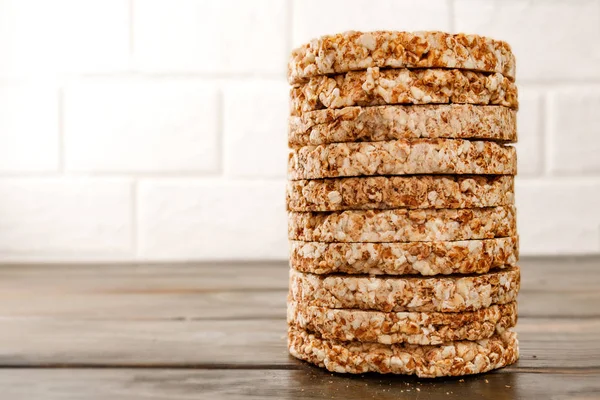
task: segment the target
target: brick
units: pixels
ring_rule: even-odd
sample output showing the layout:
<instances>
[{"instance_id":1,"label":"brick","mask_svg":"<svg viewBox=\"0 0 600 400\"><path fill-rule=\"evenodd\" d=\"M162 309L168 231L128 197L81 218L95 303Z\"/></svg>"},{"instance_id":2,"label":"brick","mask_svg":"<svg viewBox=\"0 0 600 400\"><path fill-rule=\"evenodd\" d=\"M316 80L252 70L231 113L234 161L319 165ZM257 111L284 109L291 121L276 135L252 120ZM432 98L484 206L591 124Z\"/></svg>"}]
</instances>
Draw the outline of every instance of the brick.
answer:
<instances>
[{"instance_id":1,"label":"brick","mask_svg":"<svg viewBox=\"0 0 600 400\"><path fill-rule=\"evenodd\" d=\"M219 73L245 72L284 73L287 59L286 14L287 1L275 0L256 0L250 1L228 0L139 0L134 2L134 52L137 66L143 70L158 71L178 71Z\"/></svg>"},{"instance_id":2,"label":"brick","mask_svg":"<svg viewBox=\"0 0 600 400\"><path fill-rule=\"evenodd\" d=\"M144 259L187 260L191 259L210 260L253 260L286 259L288 250L284 197L285 181L246 181L242 182L226 181L176 180L147 180L139 183L138 200L138 218L139 256Z\"/></svg>"},{"instance_id":3,"label":"brick","mask_svg":"<svg viewBox=\"0 0 600 400\"><path fill-rule=\"evenodd\" d=\"M0 179L0 259L45 260L74 258L80 260L103 258L121 259L130 256L132 248L131 203L131 183L120 179L28 179Z\"/></svg>"},{"instance_id":4,"label":"brick","mask_svg":"<svg viewBox=\"0 0 600 400\"><path fill-rule=\"evenodd\" d=\"M194 79L176 80L103 81L76 85L67 88L65 96L65 157L67 170L74 171L109 172L214 172L219 168L218 135L218 97L215 87Z\"/></svg>"},{"instance_id":5,"label":"brick","mask_svg":"<svg viewBox=\"0 0 600 400\"><path fill-rule=\"evenodd\" d=\"M516 144L518 160L518 174L521 176L535 176L541 174L543 167L543 157L542 128L541 124L542 118L542 97L536 90L519 88L519 108L517 121L518 133L518 143Z\"/></svg>"},{"instance_id":6,"label":"brick","mask_svg":"<svg viewBox=\"0 0 600 400\"><path fill-rule=\"evenodd\" d=\"M550 145L549 164L550 172L557 174L569 174L574 175L600 173L600 87L589 86L560 89L550 92L548 100L548 138Z\"/></svg>"},{"instance_id":7,"label":"brick","mask_svg":"<svg viewBox=\"0 0 600 400\"><path fill-rule=\"evenodd\" d=\"M532 0L528 1L516 0L455 0L455 27L456 31L481 34L508 41L512 46L517 58L517 71L518 79L544 80L553 79L575 79L596 78L600 77L600 47L597 43L600 39L600 2L595 0Z\"/></svg>"},{"instance_id":8,"label":"brick","mask_svg":"<svg viewBox=\"0 0 600 400\"><path fill-rule=\"evenodd\" d=\"M431 0L427 1L413 0L382 0L367 2L360 0L293 0L293 46L298 46L314 38L327 34L333 34L350 30L364 31L381 30L402 30L406 31L425 30L450 30L450 17L448 4L447 0Z\"/></svg>"},{"instance_id":9,"label":"brick","mask_svg":"<svg viewBox=\"0 0 600 400\"><path fill-rule=\"evenodd\" d=\"M518 225L522 255L595 254L600 253L600 201L600 180L582 181L531 181L518 178L515 189L517 209Z\"/></svg>"},{"instance_id":10,"label":"brick","mask_svg":"<svg viewBox=\"0 0 600 400\"><path fill-rule=\"evenodd\" d=\"M57 171L59 162L59 116L58 91L55 87L44 86L0 85L0 172L46 172Z\"/></svg>"},{"instance_id":11,"label":"brick","mask_svg":"<svg viewBox=\"0 0 600 400\"><path fill-rule=\"evenodd\" d=\"M288 97L289 91L287 83L282 81L255 81L243 83L237 82L227 85L224 90L224 167L226 175L240 177L280 177L285 178L287 165L287 121L289 113Z\"/></svg>"},{"instance_id":12,"label":"brick","mask_svg":"<svg viewBox=\"0 0 600 400\"><path fill-rule=\"evenodd\" d=\"M0 75L11 76L22 76L36 73L41 71L45 74L56 72L99 72L121 70L128 68L129 62L129 9L128 0L92 0L88 1L72 0L1 0L0 5L0 53L3 61L0 65Z\"/></svg>"}]
</instances>

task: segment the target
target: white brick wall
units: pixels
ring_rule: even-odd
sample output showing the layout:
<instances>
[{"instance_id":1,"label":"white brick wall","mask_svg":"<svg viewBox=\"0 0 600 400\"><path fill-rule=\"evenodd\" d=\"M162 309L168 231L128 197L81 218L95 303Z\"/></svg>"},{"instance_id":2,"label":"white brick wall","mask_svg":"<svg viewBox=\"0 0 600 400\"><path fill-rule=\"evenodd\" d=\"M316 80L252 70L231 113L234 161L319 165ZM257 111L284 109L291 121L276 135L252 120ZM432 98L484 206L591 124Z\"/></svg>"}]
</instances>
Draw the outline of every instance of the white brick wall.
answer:
<instances>
[{"instance_id":1,"label":"white brick wall","mask_svg":"<svg viewBox=\"0 0 600 400\"><path fill-rule=\"evenodd\" d=\"M113 79L73 84L66 86L63 103L64 113L63 122L65 167L67 171L136 173L141 172L192 172L203 173L216 172L219 168L220 159L218 149L218 120L219 100L215 86L195 79L119 79Z\"/></svg>"},{"instance_id":2,"label":"white brick wall","mask_svg":"<svg viewBox=\"0 0 600 400\"><path fill-rule=\"evenodd\" d=\"M521 238L521 245L525 254L591 254L598 253L598 245L600 239L600 182L596 179L590 180L580 178L565 180L561 179L551 180L521 180L516 188L516 198L518 210L518 227Z\"/></svg>"},{"instance_id":3,"label":"white brick wall","mask_svg":"<svg viewBox=\"0 0 600 400\"><path fill-rule=\"evenodd\" d=\"M91 72L100 73L120 71L127 69L130 55L129 24L129 0L94 0L90 1L72 0L0 0L0 54L2 58L0 65L0 73L4 76L29 76L34 73L49 76L54 74Z\"/></svg>"},{"instance_id":4,"label":"white brick wall","mask_svg":"<svg viewBox=\"0 0 600 400\"><path fill-rule=\"evenodd\" d=\"M595 0L455 0L455 30L474 32L504 39L510 43L518 57L518 71L520 80L537 80L541 81L566 80L582 81L600 78L600 47L596 42L600 33L600 3Z\"/></svg>"},{"instance_id":5,"label":"white brick wall","mask_svg":"<svg viewBox=\"0 0 600 400\"><path fill-rule=\"evenodd\" d=\"M156 180L142 181L139 185L138 197L139 257L143 259L182 259L186 260L203 259L283 259L287 257L287 246L284 190L285 192L285 180L270 181L181 180Z\"/></svg>"},{"instance_id":6,"label":"white brick wall","mask_svg":"<svg viewBox=\"0 0 600 400\"><path fill-rule=\"evenodd\" d=\"M59 92L57 88L50 85L41 86L17 84L0 84L0 169L1 173L14 172L57 172L59 163Z\"/></svg>"},{"instance_id":7,"label":"white brick wall","mask_svg":"<svg viewBox=\"0 0 600 400\"><path fill-rule=\"evenodd\" d=\"M540 175L543 167L542 162L544 155L542 131L542 97L538 91L527 88L520 87L519 96L519 110L517 122L518 130L518 142L516 145L518 153L518 176L525 177Z\"/></svg>"},{"instance_id":8,"label":"white brick wall","mask_svg":"<svg viewBox=\"0 0 600 400\"><path fill-rule=\"evenodd\" d=\"M294 0L292 13L293 45L297 46L318 36L350 30L360 30L364 31L373 30L440 30L447 31L451 30L451 23L450 2L446 0L378 0L374 1L356 0Z\"/></svg>"},{"instance_id":9,"label":"white brick wall","mask_svg":"<svg viewBox=\"0 0 600 400\"><path fill-rule=\"evenodd\" d=\"M247 82L233 81L224 86L223 133L223 142L225 150L224 171L226 176L239 177L273 177L286 178L286 173L288 153L287 144L287 126L289 87L285 81L271 81L258 80Z\"/></svg>"},{"instance_id":10,"label":"white brick wall","mask_svg":"<svg viewBox=\"0 0 600 400\"><path fill-rule=\"evenodd\" d=\"M318 35L350 29L445 30L486 34L511 42L517 56L521 106L517 199L523 254L600 254L600 4L600 0L258 0L0 0L0 245L0 260L30 261L93 260L182 260L285 259L287 251L284 194L286 151L287 90L284 65L291 47Z\"/></svg>"},{"instance_id":11,"label":"white brick wall","mask_svg":"<svg viewBox=\"0 0 600 400\"><path fill-rule=\"evenodd\" d=\"M0 181L0 253L3 259L25 259L48 260L100 258L105 259L131 258L132 254L133 227L132 222L132 183L125 179L30 178L2 179Z\"/></svg>"},{"instance_id":12,"label":"white brick wall","mask_svg":"<svg viewBox=\"0 0 600 400\"><path fill-rule=\"evenodd\" d=\"M548 98L548 105L549 125L548 134L549 166L552 173L558 175L572 175L570 176L600 174L600 85L586 85L586 87L559 88L550 92Z\"/></svg>"},{"instance_id":13,"label":"white brick wall","mask_svg":"<svg viewBox=\"0 0 600 400\"><path fill-rule=\"evenodd\" d=\"M269 73L282 75L285 71L285 63L288 51L287 45L288 35L286 31L288 1L278 0L133 0L133 12L134 54L137 67L142 70L154 72L207 72L219 74L236 73Z\"/></svg>"}]
</instances>

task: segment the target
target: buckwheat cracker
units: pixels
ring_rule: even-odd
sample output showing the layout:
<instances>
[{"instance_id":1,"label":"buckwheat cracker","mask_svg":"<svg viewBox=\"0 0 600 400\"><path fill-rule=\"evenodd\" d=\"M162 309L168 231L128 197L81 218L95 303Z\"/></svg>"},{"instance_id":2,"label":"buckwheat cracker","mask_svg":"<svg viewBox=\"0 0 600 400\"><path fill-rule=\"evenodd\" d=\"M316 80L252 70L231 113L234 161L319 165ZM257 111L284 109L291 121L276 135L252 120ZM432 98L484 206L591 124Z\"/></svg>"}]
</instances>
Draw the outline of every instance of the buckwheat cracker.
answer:
<instances>
[{"instance_id":1,"label":"buckwheat cracker","mask_svg":"<svg viewBox=\"0 0 600 400\"><path fill-rule=\"evenodd\" d=\"M406 311L423 311L456 312L473 311L488 307L493 304L505 304L516 300L520 284L520 270L517 266L479 275L453 275L441 277L408 277L402 276L386 277L378 277L343 275L318 275L303 273L290 268L289 299L307 305L330 308L360 309L389 312Z\"/></svg>"},{"instance_id":2,"label":"buckwheat cracker","mask_svg":"<svg viewBox=\"0 0 600 400\"><path fill-rule=\"evenodd\" d=\"M516 265L519 256L517 235L510 237L479 240L423 242L395 243L334 243L290 241L290 266L298 271L316 274L332 274L336 273L380 275L401 275L418 274L427 276L434 275L485 273L493 269L498 269Z\"/></svg>"},{"instance_id":3,"label":"buckwheat cracker","mask_svg":"<svg viewBox=\"0 0 600 400\"><path fill-rule=\"evenodd\" d=\"M291 180L328 178L351 176L395 175L430 174L479 174L512 175L516 174L516 151L514 147L487 141L473 141L458 139L399 139L400 140L374 142L338 143L325 145L309 146L291 150L288 160L288 175Z\"/></svg>"},{"instance_id":4,"label":"buckwheat cracker","mask_svg":"<svg viewBox=\"0 0 600 400\"><path fill-rule=\"evenodd\" d=\"M352 106L367 106L401 104L442 104L449 103L505 106L516 109L518 105L517 96L517 88L514 82L498 73L492 74L458 70L436 69L415 70L401 69L379 70L379 68L370 68L365 71L359 71L330 76L319 76L311 78L305 83L292 88L290 92L291 115L301 115L306 112L328 108L334 109Z\"/></svg>"},{"instance_id":5,"label":"buckwheat cracker","mask_svg":"<svg viewBox=\"0 0 600 400\"><path fill-rule=\"evenodd\" d=\"M509 365L517 361L519 357L518 339L516 332L508 331L495 335L490 338L476 341L457 341L433 346L429 345L425 346L406 344L396 344L388 345L376 343L346 342L324 339L318 335L290 326L288 330L288 348L291 355L297 358L325 368L331 372L360 374L369 372L403 374L413 374L423 378L430 378L446 376L456 376L481 373Z\"/></svg>"},{"instance_id":6,"label":"buckwheat cracker","mask_svg":"<svg viewBox=\"0 0 600 400\"><path fill-rule=\"evenodd\" d=\"M388 344L405 343L421 345L435 345L458 340L467 340L474 341L488 338L497 333L502 333L517 324L517 307L516 302L492 306L472 312L450 313L428 312L386 312L344 309L332 309L307 305L290 300L287 309L287 320L289 324L301 329L319 334L322 338L343 341L355 341Z\"/></svg>"},{"instance_id":7,"label":"buckwheat cracker","mask_svg":"<svg viewBox=\"0 0 600 400\"><path fill-rule=\"evenodd\" d=\"M470 208L489 207L514 204L514 178L510 176L493 176L467 175L463 176L429 175L420 176L394 176L356 177L310 180L288 181L286 193L287 209L293 211L331 211L406 208L416 209L423 208Z\"/></svg>"},{"instance_id":8,"label":"buckwheat cracker","mask_svg":"<svg viewBox=\"0 0 600 400\"><path fill-rule=\"evenodd\" d=\"M373 67L404 68L453 68L500 73L512 79L515 79L515 58L508 43L476 35L452 34L441 32L410 32L384 31L364 32L350 31L315 39L293 50L288 66L288 81L293 84L314 76L341 73Z\"/></svg>"},{"instance_id":9,"label":"buckwheat cracker","mask_svg":"<svg viewBox=\"0 0 600 400\"><path fill-rule=\"evenodd\" d=\"M414 210L402 209L380 210L359 210L323 213L319 212L288 212L288 238L294 240L324 242L404 242L427 241L451 241L516 236L515 206L498 206L498 207L467 209L424 209Z\"/></svg>"},{"instance_id":10,"label":"buckwheat cracker","mask_svg":"<svg viewBox=\"0 0 600 400\"><path fill-rule=\"evenodd\" d=\"M371 141L381 141L416 138L451 138L496 140L506 142L517 142L516 111L503 106L479 106L467 104L440 104L438 105L404 105L361 107L356 106L337 109L327 109L307 112L300 116L291 116L289 120L288 142L291 147L297 147L342 142Z\"/></svg>"}]
</instances>

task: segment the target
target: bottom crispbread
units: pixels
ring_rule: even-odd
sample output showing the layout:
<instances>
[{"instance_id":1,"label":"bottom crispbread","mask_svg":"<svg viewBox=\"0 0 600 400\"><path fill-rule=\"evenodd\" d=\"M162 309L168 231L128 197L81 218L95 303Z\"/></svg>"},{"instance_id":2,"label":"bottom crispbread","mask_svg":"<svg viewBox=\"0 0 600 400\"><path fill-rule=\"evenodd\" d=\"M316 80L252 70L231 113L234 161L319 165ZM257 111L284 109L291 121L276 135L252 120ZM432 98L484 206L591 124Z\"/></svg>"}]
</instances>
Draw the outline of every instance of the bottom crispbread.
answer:
<instances>
[{"instance_id":1,"label":"bottom crispbread","mask_svg":"<svg viewBox=\"0 0 600 400\"><path fill-rule=\"evenodd\" d=\"M314 364L333 372L358 374L370 372L415 375L428 378L477 374L504 367L517 361L519 353L517 336L515 332L508 331L480 341L457 341L435 346L424 346L404 344L387 345L375 343L345 342L324 339L315 334L290 326L288 330L288 348L291 355L297 358Z\"/></svg>"},{"instance_id":2,"label":"bottom crispbread","mask_svg":"<svg viewBox=\"0 0 600 400\"><path fill-rule=\"evenodd\" d=\"M404 343L423 345L435 345L458 340L481 340L503 332L517 324L517 303L513 302L507 304L497 305L471 312L448 313L432 312L385 312L348 309L334 309L312 306L293 301L288 301L287 318L289 324L308 331L315 332L325 339L347 341L372 342L385 344Z\"/></svg>"}]
</instances>

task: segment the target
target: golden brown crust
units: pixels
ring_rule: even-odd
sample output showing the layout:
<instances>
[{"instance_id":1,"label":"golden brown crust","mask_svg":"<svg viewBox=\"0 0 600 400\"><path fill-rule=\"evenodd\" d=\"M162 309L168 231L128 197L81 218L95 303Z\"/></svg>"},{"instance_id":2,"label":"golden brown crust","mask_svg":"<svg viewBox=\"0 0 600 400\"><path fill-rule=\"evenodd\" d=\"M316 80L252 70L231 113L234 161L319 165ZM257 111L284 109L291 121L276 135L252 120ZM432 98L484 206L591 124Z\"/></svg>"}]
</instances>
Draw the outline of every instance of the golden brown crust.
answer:
<instances>
[{"instance_id":1,"label":"golden brown crust","mask_svg":"<svg viewBox=\"0 0 600 400\"><path fill-rule=\"evenodd\" d=\"M408 208L412 209L429 208L472 208L489 207L514 204L514 178L510 176L453 176L441 175L435 176L424 175L420 176L394 176L356 177L310 180L288 181L286 195L287 209L293 211L329 211Z\"/></svg>"},{"instance_id":2,"label":"golden brown crust","mask_svg":"<svg viewBox=\"0 0 600 400\"><path fill-rule=\"evenodd\" d=\"M466 104L439 104L437 105L404 105L361 107L356 106L337 109L326 109L307 112L300 116L290 116L288 139L290 147L296 147L343 142L368 141L381 141L417 138L446 138L495 140L506 142L517 142L516 111L503 106L481 106Z\"/></svg>"},{"instance_id":3,"label":"golden brown crust","mask_svg":"<svg viewBox=\"0 0 600 400\"><path fill-rule=\"evenodd\" d=\"M416 70L402 69L380 70L376 68L370 68L365 71L350 72L338 75L313 77L305 83L291 89L290 96L291 115L299 116L306 112L328 108L334 109L353 106L367 106L401 104L439 104L454 103L459 104L498 105L518 109L517 87L511 80L498 73L489 75L483 73L459 70L435 69Z\"/></svg>"},{"instance_id":4,"label":"golden brown crust","mask_svg":"<svg viewBox=\"0 0 600 400\"><path fill-rule=\"evenodd\" d=\"M387 175L441 174L471 174L512 175L516 174L517 161L515 148L488 141L473 141L458 139L401 139L392 141L374 142L339 143L315 146L307 146L297 149L292 149L288 161L288 175L291 180L362 176Z\"/></svg>"},{"instance_id":5,"label":"golden brown crust","mask_svg":"<svg viewBox=\"0 0 600 400\"><path fill-rule=\"evenodd\" d=\"M502 333L517 324L517 307L516 302L499 305L491 305L490 307L471 312L448 313L430 312L384 312L348 309L332 309L307 305L293 301L288 301L287 316L288 324L293 325L300 329L319 334L322 338L343 341L355 341L387 344L404 343L423 345L436 345L451 341L464 340L474 341L488 338L497 333Z\"/></svg>"},{"instance_id":6,"label":"golden brown crust","mask_svg":"<svg viewBox=\"0 0 600 400\"><path fill-rule=\"evenodd\" d=\"M405 68L453 68L501 73L511 79L515 79L515 58L508 43L476 35L452 34L441 32L408 32L386 31L364 32L351 31L317 38L293 50L288 66L288 78L291 83L298 83L313 76L340 73L372 67Z\"/></svg>"},{"instance_id":7,"label":"golden brown crust","mask_svg":"<svg viewBox=\"0 0 600 400\"><path fill-rule=\"evenodd\" d=\"M480 240L425 242L395 243L331 243L290 241L290 266L301 272L317 274L331 274L335 273L381 275L411 275L418 274L427 276L434 275L485 273L493 269L498 269L516 265L518 258L518 237L511 237Z\"/></svg>"},{"instance_id":8,"label":"golden brown crust","mask_svg":"<svg viewBox=\"0 0 600 400\"><path fill-rule=\"evenodd\" d=\"M403 209L330 212L288 212L288 238L294 240L324 242L404 242L427 241L452 241L514 236L516 232L515 209L513 205L486 208L470 209L427 209L413 210Z\"/></svg>"},{"instance_id":9,"label":"golden brown crust","mask_svg":"<svg viewBox=\"0 0 600 400\"><path fill-rule=\"evenodd\" d=\"M376 343L346 342L324 339L317 335L289 326L288 335L288 347L290 354L295 357L325 368L331 372L360 374L369 372L417 375L419 377L429 378L447 376L456 376L481 373L500 368L516 362L519 356L518 340L515 332L508 331L480 341L457 341L435 346L423 346L407 344L399 344L387 345Z\"/></svg>"},{"instance_id":10,"label":"golden brown crust","mask_svg":"<svg viewBox=\"0 0 600 400\"><path fill-rule=\"evenodd\" d=\"M290 268L289 299L308 305L329 308L338 308L372 310L388 312L409 311L461 312L478 310L494 304L505 304L516 300L520 284L520 269L515 266L479 275L453 275L441 277L405 277L401 276L387 277L372 277L352 275L318 275L302 273Z\"/></svg>"}]
</instances>

